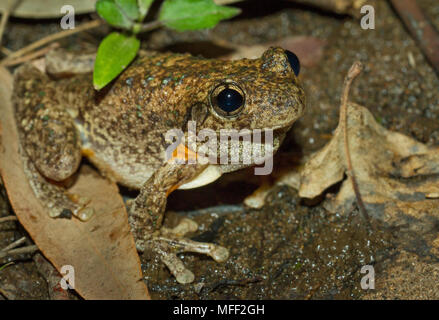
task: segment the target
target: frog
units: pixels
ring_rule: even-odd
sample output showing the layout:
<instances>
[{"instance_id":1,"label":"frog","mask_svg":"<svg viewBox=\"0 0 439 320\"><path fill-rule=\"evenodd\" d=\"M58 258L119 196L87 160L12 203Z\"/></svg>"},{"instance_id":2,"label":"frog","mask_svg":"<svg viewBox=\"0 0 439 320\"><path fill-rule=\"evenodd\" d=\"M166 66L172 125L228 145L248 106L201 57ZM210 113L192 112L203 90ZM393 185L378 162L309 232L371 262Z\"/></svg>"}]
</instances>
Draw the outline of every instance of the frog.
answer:
<instances>
[{"instance_id":1,"label":"frog","mask_svg":"<svg viewBox=\"0 0 439 320\"><path fill-rule=\"evenodd\" d=\"M198 242L188 239L186 234L198 231L198 224L184 217L176 227L170 228L163 225L168 195L175 190L199 187L215 180L223 174L254 165L254 163L237 164L196 161L190 164L179 158L177 150L182 150L185 156L197 159L197 153L189 143L178 142L178 147L169 154L169 148L174 142L165 137L170 130L185 128L189 122L194 123L197 130L208 129L215 133L221 130L251 130L268 127L273 132L272 151L277 151L286 134L305 109L305 94L299 79L300 62L294 53L279 47L269 47L259 58L234 60L209 59L184 53L160 52L143 52L114 80L100 91L93 88L93 62L71 74L63 69L59 74L55 68L39 68L36 63L26 63L15 69L13 98L14 112L19 134L21 152L28 181L35 195L52 218L79 219L85 223L95 215L89 199L69 193L66 188L77 173L84 157L106 178L130 189L137 190L139 195L127 203L129 222L138 252L151 252L162 261L179 283L186 284L194 281L195 276L176 255L183 252L194 252L208 255L218 262L227 261L229 250L219 244ZM242 148L228 148L229 153L242 152ZM46 57L46 66L57 66Z\"/></svg>"}]
</instances>

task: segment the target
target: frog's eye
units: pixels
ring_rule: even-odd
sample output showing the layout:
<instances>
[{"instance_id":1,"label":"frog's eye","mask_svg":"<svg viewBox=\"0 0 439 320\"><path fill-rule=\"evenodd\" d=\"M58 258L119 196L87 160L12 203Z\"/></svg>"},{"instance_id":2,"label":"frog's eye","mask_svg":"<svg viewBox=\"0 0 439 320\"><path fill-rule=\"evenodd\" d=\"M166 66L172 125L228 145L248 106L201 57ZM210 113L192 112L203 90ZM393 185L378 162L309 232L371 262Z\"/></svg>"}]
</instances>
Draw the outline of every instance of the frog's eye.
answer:
<instances>
[{"instance_id":1,"label":"frog's eye","mask_svg":"<svg viewBox=\"0 0 439 320\"><path fill-rule=\"evenodd\" d=\"M209 99L211 105L217 114L221 116L230 117L236 117L241 111L245 103L245 96L243 90L235 83L224 83L215 87L210 94Z\"/></svg>"},{"instance_id":2,"label":"frog's eye","mask_svg":"<svg viewBox=\"0 0 439 320\"><path fill-rule=\"evenodd\" d=\"M288 59L288 61L296 76L298 76L300 72L300 62L297 56L292 52L288 50L285 50L285 53Z\"/></svg>"}]
</instances>

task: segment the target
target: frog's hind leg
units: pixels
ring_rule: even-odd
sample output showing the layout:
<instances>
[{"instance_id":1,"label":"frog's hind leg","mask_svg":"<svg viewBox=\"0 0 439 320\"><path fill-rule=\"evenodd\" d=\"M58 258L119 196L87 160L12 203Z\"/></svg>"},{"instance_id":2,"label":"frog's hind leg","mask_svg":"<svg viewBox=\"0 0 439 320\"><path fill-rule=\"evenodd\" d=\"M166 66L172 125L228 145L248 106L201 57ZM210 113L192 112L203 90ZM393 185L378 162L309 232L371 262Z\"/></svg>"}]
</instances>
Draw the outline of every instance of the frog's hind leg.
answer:
<instances>
[{"instance_id":1,"label":"frog's hind leg","mask_svg":"<svg viewBox=\"0 0 439 320\"><path fill-rule=\"evenodd\" d=\"M207 166L199 164L190 165L186 164L166 163L156 171L144 185L141 190L137 198L130 204L129 217L129 221L136 241L136 245L139 251L144 251L149 250L158 255L163 263L166 265L179 283L189 283L194 280L194 276L192 272L186 268L176 254L182 252L195 252L205 254L211 256L216 262L223 262L227 260L228 256L228 250L221 246L215 244L196 242L188 239L183 236L187 233L196 231L198 227L196 223L188 219L184 219L177 227L170 229L161 226L163 217L165 211L167 195L174 190L180 185L190 180L202 171Z\"/></svg>"},{"instance_id":2,"label":"frog's hind leg","mask_svg":"<svg viewBox=\"0 0 439 320\"><path fill-rule=\"evenodd\" d=\"M66 102L46 75L30 64L25 64L15 71L14 93L15 115L21 136L22 146L40 173L45 177L55 181L63 181L77 171L81 160L81 144L78 132L72 118L65 107Z\"/></svg>"},{"instance_id":3,"label":"frog's hind leg","mask_svg":"<svg viewBox=\"0 0 439 320\"><path fill-rule=\"evenodd\" d=\"M170 230L166 228L162 227L160 236L152 238L149 245L158 253L162 261L176 278L179 283L191 283L194 279L194 274L184 266L183 262L178 258L176 254L182 252L192 252L209 255L211 257L217 262L223 262L227 260L229 254L226 248L210 243L197 242L183 237L186 233L197 231L198 225L192 220L185 218L180 223L178 226Z\"/></svg>"},{"instance_id":4,"label":"frog's hind leg","mask_svg":"<svg viewBox=\"0 0 439 320\"><path fill-rule=\"evenodd\" d=\"M87 220L93 214L92 209L86 207L86 199L67 193L64 187L52 183L63 181L72 176L78 169L81 159L81 143L72 119L63 107L63 102L57 95L54 88L46 75L30 64L25 64L17 69L15 73L14 92L13 100L16 120L20 136L21 152L27 177L36 196L48 209L50 217L67 217L72 214L83 220Z\"/></svg>"},{"instance_id":5,"label":"frog's hind leg","mask_svg":"<svg viewBox=\"0 0 439 320\"><path fill-rule=\"evenodd\" d=\"M49 181L40 174L31 160L23 150L21 152L24 165L24 169L30 185L35 195L45 208L47 208L49 216L53 218L69 218L73 215L83 221L86 221L90 219L94 213L94 208L88 207L89 199L68 192L63 186L57 185Z\"/></svg>"}]
</instances>

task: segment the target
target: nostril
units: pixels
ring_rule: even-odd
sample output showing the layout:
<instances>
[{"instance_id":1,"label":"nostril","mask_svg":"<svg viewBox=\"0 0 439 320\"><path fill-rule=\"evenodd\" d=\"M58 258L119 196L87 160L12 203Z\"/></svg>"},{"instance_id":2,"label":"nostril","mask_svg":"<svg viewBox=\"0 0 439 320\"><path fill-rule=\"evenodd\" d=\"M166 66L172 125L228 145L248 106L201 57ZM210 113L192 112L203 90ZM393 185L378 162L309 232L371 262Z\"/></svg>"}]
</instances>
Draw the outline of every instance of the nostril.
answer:
<instances>
[{"instance_id":1,"label":"nostril","mask_svg":"<svg viewBox=\"0 0 439 320\"><path fill-rule=\"evenodd\" d=\"M300 72L300 62L297 56L292 52L288 50L285 50L285 54L286 54L290 65L294 72L296 76L298 76Z\"/></svg>"}]
</instances>

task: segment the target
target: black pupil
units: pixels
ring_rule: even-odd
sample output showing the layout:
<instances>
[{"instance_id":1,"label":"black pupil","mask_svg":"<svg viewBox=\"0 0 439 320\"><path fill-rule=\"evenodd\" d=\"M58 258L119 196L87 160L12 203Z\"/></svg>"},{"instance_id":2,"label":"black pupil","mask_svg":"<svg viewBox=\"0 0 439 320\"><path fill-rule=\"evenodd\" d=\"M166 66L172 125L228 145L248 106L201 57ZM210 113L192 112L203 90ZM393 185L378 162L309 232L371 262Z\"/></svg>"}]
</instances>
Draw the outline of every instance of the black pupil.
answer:
<instances>
[{"instance_id":1,"label":"black pupil","mask_svg":"<svg viewBox=\"0 0 439 320\"><path fill-rule=\"evenodd\" d=\"M237 91L233 89L227 88L226 88L219 93L217 97L217 103L219 108L225 112L229 113L234 111L238 109L242 106L243 102L243 96Z\"/></svg>"},{"instance_id":2,"label":"black pupil","mask_svg":"<svg viewBox=\"0 0 439 320\"><path fill-rule=\"evenodd\" d=\"M296 76L298 76L300 72L300 62L297 56L293 53L291 51L285 50L289 63L294 72Z\"/></svg>"}]
</instances>

